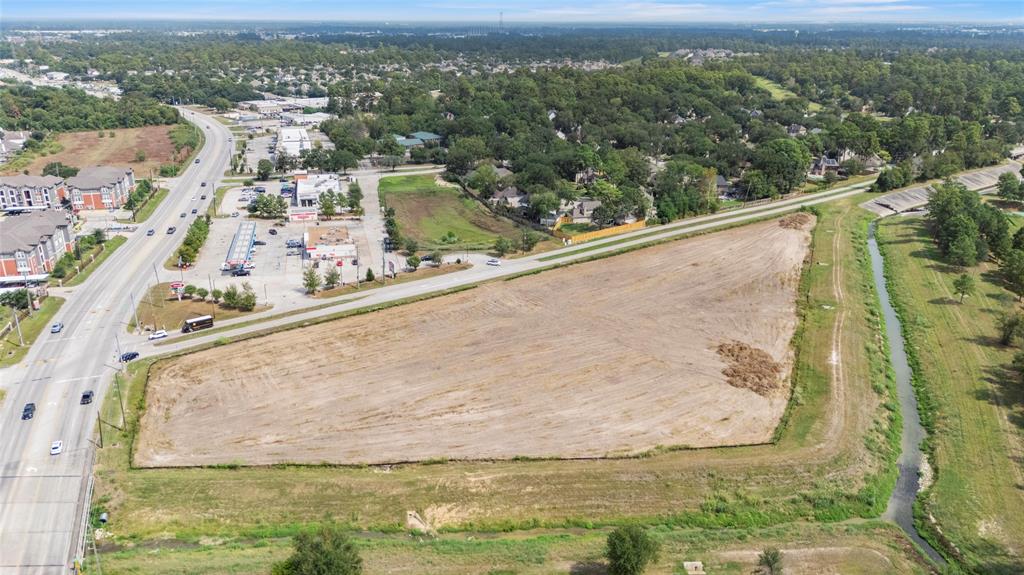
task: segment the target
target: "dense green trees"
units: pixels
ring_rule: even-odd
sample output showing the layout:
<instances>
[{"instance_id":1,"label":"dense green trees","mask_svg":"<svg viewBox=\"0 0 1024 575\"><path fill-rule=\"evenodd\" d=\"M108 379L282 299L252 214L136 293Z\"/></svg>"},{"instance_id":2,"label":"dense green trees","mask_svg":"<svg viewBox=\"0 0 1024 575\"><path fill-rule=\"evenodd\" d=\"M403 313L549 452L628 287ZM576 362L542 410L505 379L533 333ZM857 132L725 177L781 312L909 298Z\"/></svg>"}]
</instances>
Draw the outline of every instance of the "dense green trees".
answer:
<instances>
[{"instance_id":1,"label":"dense green trees","mask_svg":"<svg viewBox=\"0 0 1024 575\"><path fill-rule=\"evenodd\" d=\"M189 227L186 233L184 241L177 251L178 259L182 265L190 265L194 263L200 250L209 234L210 218L208 216L195 219Z\"/></svg>"},{"instance_id":2,"label":"dense green trees","mask_svg":"<svg viewBox=\"0 0 1024 575\"><path fill-rule=\"evenodd\" d=\"M138 127L149 125L173 124L179 121L178 113L174 108L161 104L152 98L129 96L118 99L93 97L76 88L31 87L22 85L0 87L0 128L59 132Z\"/></svg>"},{"instance_id":3,"label":"dense green trees","mask_svg":"<svg viewBox=\"0 0 1024 575\"><path fill-rule=\"evenodd\" d=\"M949 181L936 187L928 203L930 228L942 253L955 265L968 267L986 259L991 252L1003 258L1012 248L1012 241L1009 232L1010 226L1006 215L998 209L981 201L979 195L958 182Z\"/></svg>"},{"instance_id":4,"label":"dense green trees","mask_svg":"<svg viewBox=\"0 0 1024 575\"><path fill-rule=\"evenodd\" d=\"M782 195L788 193L803 182L811 162L811 155L804 145L793 139L777 139L766 143L757 149L754 159L754 168L760 170L769 184Z\"/></svg>"}]
</instances>

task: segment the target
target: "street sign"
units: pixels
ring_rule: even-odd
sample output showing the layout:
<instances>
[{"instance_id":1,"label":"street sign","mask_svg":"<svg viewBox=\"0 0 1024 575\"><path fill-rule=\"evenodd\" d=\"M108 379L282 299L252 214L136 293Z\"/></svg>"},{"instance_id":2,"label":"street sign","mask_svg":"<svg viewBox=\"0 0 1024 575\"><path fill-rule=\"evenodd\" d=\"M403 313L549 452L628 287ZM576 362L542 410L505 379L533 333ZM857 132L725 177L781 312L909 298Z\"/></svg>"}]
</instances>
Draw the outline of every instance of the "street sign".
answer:
<instances>
[{"instance_id":1,"label":"street sign","mask_svg":"<svg viewBox=\"0 0 1024 575\"><path fill-rule=\"evenodd\" d=\"M182 282L171 282L169 287L173 290L183 288L185 284Z\"/></svg>"},{"instance_id":2,"label":"street sign","mask_svg":"<svg viewBox=\"0 0 1024 575\"><path fill-rule=\"evenodd\" d=\"M339 267L343 267L343 262L342 260L338 260L336 263L336 266Z\"/></svg>"}]
</instances>

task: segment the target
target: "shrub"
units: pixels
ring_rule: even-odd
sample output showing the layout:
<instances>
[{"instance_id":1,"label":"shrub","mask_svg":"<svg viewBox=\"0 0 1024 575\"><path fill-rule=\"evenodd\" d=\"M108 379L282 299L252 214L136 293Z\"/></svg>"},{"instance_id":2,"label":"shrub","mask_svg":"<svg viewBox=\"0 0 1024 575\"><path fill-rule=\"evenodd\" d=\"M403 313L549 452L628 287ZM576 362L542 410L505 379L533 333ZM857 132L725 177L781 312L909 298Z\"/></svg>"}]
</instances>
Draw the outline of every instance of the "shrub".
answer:
<instances>
[{"instance_id":1,"label":"shrub","mask_svg":"<svg viewBox=\"0 0 1024 575\"><path fill-rule=\"evenodd\" d=\"M642 574L649 564L657 560L659 545L647 532L637 525L629 525L615 529L607 538L606 556L609 561L609 574L614 575L637 575Z\"/></svg>"}]
</instances>

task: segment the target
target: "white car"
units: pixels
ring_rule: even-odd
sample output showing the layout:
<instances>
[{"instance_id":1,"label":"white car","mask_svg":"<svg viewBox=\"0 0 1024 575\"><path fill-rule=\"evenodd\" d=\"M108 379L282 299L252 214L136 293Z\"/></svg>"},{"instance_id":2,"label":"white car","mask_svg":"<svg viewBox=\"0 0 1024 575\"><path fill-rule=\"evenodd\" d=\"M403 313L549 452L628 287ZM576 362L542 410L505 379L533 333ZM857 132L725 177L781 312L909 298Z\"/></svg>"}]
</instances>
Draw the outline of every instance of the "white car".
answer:
<instances>
[{"instance_id":1,"label":"white car","mask_svg":"<svg viewBox=\"0 0 1024 575\"><path fill-rule=\"evenodd\" d=\"M191 198L191 202L192 200L193 202L197 200L197 198L198 197L194 196Z\"/></svg>"},{"instance_id":2,"label":"white car","mask_svg":"<svg viewBox=\"0 0 1024 575\"><path fill-rule=\"evenodd\" d=\"M164 338L168 336L167 330L158 330L151 333L148 337L149 340L155 340Z\"/></svg>"},{"instance_id":3,"label":"white car","mask_svg":"<svg viewBox=\"0 0 1024 575\"><path fill-rule=\"evenodd\" d=\"M50 455L56 455L62 453L63 448L63 444L61 440L57 440L52 443L50 447Z\"/></svg>"},{"instance_id":4,"label":"white car","mask_svg":"<svg viewBox=\"0 0 1024 575\"><path fill-rule=\"evenodd\" d=\"M487 260L486 265L493 266L500 266L501 264L500 260L493 258Z\"/></svg>"}]
</instances>

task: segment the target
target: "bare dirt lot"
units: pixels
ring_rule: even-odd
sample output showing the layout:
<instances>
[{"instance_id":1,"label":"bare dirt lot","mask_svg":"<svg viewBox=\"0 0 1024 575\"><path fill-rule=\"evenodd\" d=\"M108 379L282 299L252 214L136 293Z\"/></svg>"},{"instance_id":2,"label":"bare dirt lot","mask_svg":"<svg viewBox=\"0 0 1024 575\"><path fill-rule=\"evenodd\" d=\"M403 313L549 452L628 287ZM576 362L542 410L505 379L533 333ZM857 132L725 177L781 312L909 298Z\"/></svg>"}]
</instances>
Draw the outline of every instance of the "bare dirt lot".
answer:
<instances>
[{"instance_id":1,"label":"bare dirt lot","mask_svg":"<svg viewBox=\"0 0 1024 575\"><path fill-rule=\"evenodd\" d=\"M79 168L98 165L113 165L131 167L138 178L148 177L151 169L157 173L161 164L177 163L174 146L168 135L173 126L162 125L103 131L104 138L98 137L98 131L78 132L61 134L56 141L64 147L60 152L35 159L28 167L29 173L38 175L49 162L58 162ZM147 158L143 161L136 161L136 150L142 150Z\"/></svg>"},{"instance_id":2,"label":"bare dirt lot","mask_svg":"<svg viewBox=\"0 0 1024 575\"><path fill-rule=\"evenodd\" d=\"M789 343L796 327L795 299L802 264L808 252L811 221L796 225L791 221L771 221L681 241L506 282L496 282L458 294L216 348L154 364L148 387L147 403L134 461L139 466L180 466L228 463L379 463L443 458L594 457L635 453L660 445L715 446L767 442L786 407L792 354ZM775 374L775 385L765 384L766 374Z\"/></svg>"}]
</instances>

